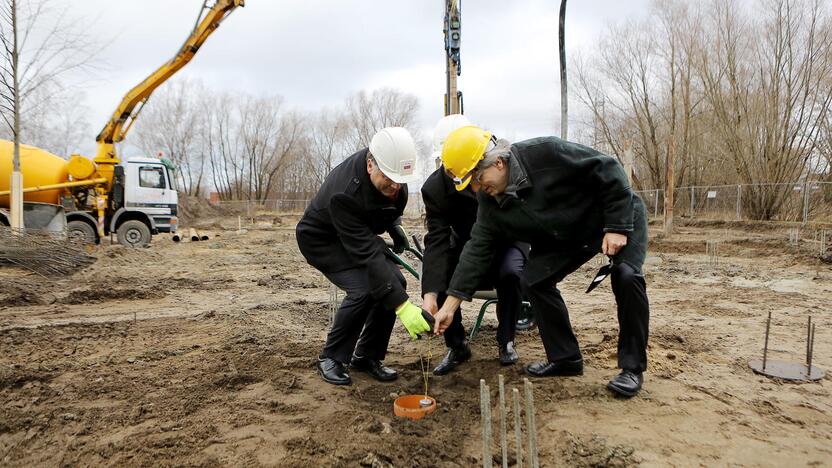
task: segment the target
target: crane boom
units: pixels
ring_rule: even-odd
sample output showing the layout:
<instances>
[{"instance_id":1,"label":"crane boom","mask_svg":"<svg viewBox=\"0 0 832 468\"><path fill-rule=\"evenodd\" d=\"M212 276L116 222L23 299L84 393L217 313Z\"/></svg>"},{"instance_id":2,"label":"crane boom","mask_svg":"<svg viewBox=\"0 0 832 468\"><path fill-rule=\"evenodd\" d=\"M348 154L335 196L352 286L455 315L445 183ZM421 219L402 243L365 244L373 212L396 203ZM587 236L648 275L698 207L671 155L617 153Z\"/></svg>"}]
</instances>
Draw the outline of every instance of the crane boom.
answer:
<instances>
[{"instance_id":1,"label":"crane boom","mask_svg":"<svg viewBox=\"0 0 832 468\"><path fill-rule=\"evenodd\" d=\"M216 2L198 23L191 34L173 58L161 66L145 79L126 94L117 108L96 139L98 146L95 162L101 164L119 164L114 144L123 140L144 104L156 88L162 84L190 61L202 45L228 15L239 6L244 6L245 0L216 0Z\"/></svg>"}]
</instances>

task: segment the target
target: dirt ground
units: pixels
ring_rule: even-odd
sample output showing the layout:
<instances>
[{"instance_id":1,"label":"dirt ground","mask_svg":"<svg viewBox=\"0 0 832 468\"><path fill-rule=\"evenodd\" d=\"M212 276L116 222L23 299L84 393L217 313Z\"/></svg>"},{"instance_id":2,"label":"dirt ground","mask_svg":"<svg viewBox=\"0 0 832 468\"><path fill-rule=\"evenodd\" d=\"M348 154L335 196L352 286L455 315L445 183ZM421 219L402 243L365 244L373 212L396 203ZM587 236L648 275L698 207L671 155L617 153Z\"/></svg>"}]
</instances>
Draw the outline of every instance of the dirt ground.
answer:
<instances>
[{"instance_id":1,"label":"dirt ground","mask_svg":"<svg viewBox=\"0 0 832 468\"><path fill-rule=\"evenodd\" d=\"M260 217L243 233L236 233L237 218L204 221L210 241L176 243L160 235L150 248L136 251L108 245L97 248L98 262L71 277L47 280L7 266L0 273L0 466L110 465L287 466L474 466L482 464L478 379L487 379L496 402L497 374L504 374L508 388L522 388L524 365L544 357L537 332L518 334L519 365L501 368L496 360L494 310L488 312L483 330L473 343L474 359L452 374L430 379L430 393L438 400L438 412L417 423L395 418L391 402L397 395L421 392L420 352L436 364L445 350L440 338L413 343L397 323L386 363L401 372L398 381L381 384L357 372L350 387L327 386L315 373L314 363L328 328L331 290L325 279L302 260L294 241L292 217ZM687 226L671 241L653 238L646 270L651 307L650 363L643 392L631 400L615 398L603 387L615 370L617 322L608 281L590 295L582 293L599 263L592 261L561 284L584 355L587 370L582 377L534 379L540 466L832 466L832 376L813 383L790 383L754 375L746 362L761 355L767 313L773 312L770 358L802 362L805 357L807 316L817 324L814 363L832 371L832 266L788 246L788 234L769 227ZM707 239L720 239L718 265L710 265L704 249ZM465 324L473 323L476 306L465 307ZM419 283L409 277L409 288L415 298Z\"/></svg>"}]
</instances>

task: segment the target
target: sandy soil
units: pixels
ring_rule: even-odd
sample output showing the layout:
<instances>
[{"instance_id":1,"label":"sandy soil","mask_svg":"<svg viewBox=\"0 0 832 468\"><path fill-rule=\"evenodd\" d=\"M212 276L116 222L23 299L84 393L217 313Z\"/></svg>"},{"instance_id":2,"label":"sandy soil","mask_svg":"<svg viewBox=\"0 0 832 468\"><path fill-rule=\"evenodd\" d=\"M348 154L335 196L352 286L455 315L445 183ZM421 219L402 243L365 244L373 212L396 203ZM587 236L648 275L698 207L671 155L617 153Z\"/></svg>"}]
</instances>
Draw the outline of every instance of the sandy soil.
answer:
<instances>
[{"instance_id":1,"label":"sandy soil","mask_svg":"<svg viewBox=\"0 0 832 468\"><path fill-rule=\"evenodd\" d=\"M6 266L0 275L0 466L110 465L449 466L482 465L478 379L487 379L496 402L497 374L504 374L508 388L522 388L524 364L543 358L543 350L536 332L518 335L521 365L501 368L496 361L494 310L488 312L483 330L473 343L474 359L457 372L430 380L430 392L438 401L438 412L419 422L396 419L392 413L392 398L422 390L419 354L432 355L433 366L445 351L440 338L413 344L397 324L386 363L400 370L400 380L383 385L355 372L352 387L333 387L320 381L313 366L327 330L330 311L328 283L296 251L291 218L262 217L243 234L235 233L237 218L205 222L213 237L206 242L177 244L160 236L150 249L134 251L115 246L99 247L97 263L72 277L46 280ZM646 270L652 307L649 369L644 391L631 401L614 398L603 386L614 373L617 325L608 282L590 295L582 294L598 263L592 261L562 284L588 368L582 377L534 380L541 466L795 466L832 464L832 376L815 383L789 383L754 375L746 364L761 354L766 315L772 311L771 358L803 362L807 315L817 323L815 365L832 370L832 267L788 246L788 234L745 227L684 227L674 241L653 240ZM706 239L721 239L719 265L709 265L705 252ZM475 305L466 307L466 324L474 321ZM415 293L419 286L411 278L409 287Z\"/></svg>"}]
</instances>

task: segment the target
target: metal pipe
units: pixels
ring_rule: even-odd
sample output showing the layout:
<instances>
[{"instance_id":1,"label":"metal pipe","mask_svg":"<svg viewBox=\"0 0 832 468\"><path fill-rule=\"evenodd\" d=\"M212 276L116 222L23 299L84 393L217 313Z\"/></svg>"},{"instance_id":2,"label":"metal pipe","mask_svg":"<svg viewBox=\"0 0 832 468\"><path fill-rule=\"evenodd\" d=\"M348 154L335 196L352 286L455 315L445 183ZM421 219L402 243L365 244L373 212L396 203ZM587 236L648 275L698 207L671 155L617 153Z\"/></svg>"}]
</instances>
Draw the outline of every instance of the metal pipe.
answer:
<instances>
[{"instance_id":1,"label":"metal pipe","mask_svg":"<svg viewBox=\"0 0 832 468\"><path fill-rule=\"evenodd\" d=\"M182 237L178 234L174 234L172 237L172 240L175 242L180 242L181 238Z\"/></svg>"},{"instance_id":2,"label":"metal pipe","mask_svg":"<svg viewBox=\"0 0 832 468\"><path fill-rule=\"evenodd\" d=\"M28 193L42 191L85 186L103 184L109 181L105 178L94 179L68 182L64 183L35 186L23 188L22 193ZM5 196L10 194L10 191L0 191L0 196Z\"/></svg>"}]
</instances>

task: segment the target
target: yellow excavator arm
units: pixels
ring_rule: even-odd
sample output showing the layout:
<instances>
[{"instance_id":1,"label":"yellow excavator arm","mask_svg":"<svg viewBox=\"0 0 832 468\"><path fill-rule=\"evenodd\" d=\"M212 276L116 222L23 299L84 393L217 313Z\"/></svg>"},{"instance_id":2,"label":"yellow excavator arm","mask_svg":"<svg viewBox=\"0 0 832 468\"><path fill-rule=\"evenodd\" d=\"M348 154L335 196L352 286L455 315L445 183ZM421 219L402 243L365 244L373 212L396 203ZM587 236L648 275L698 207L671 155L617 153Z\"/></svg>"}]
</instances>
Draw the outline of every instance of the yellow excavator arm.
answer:
<instances>
[{"instance_id":1,"label":"yellow excavator arm","mask_svg":"<svg viewBox=\"0 0 832 468\"><path fill-rule=\"evenodd\" d=\"M216 29L223 20L238 6L244 6L244 0L216 0L213 6L198 21L192 33L174 57L160 67L126 94L110 119L96 138L98 146L95 161L100 165L111 166L119 163L114 144L123 140L141 109L154 90L188 63L207 39ZM110 179L112 174L101 174Z\"/></svg>"}]
</instances>

